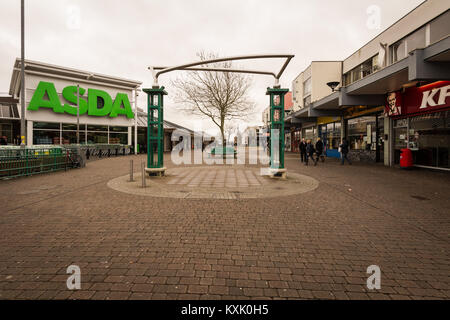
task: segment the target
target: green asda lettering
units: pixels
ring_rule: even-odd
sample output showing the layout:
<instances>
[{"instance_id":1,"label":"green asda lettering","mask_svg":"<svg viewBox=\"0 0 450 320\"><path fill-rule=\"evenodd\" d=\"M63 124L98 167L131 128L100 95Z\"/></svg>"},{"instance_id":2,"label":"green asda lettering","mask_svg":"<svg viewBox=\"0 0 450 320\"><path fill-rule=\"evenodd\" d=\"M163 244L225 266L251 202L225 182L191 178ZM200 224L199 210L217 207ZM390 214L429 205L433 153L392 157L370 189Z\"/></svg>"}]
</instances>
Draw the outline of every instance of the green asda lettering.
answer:
<instances>
[{"instance_id":1,"label":"green asda lettering","mask_svg":"<svg viewBox=\"0 0 450 320\"><path fill-rule=\"evenodd\" d=\"M86 89L79 87L80 96L79 101L79 115L86 114L90 116L103 116L116 117L119 115L124 115L128 118L135 118L127 95L123 93L118 93L113 101L110 95L104 91L96 89L87 89L87 100L82 96L86 93ZM28 110L37 110L40 108L50 108L56 113L66 113L72 115L77 115L77 86L68 86L63 89L62 94L63 98L71 104L66 103L62 104L56 91L54 84L50 82L40 81L28 106ZM103 101L103 106L99 107L98 103L99 99Z\"/></svg>"}]
</instances>

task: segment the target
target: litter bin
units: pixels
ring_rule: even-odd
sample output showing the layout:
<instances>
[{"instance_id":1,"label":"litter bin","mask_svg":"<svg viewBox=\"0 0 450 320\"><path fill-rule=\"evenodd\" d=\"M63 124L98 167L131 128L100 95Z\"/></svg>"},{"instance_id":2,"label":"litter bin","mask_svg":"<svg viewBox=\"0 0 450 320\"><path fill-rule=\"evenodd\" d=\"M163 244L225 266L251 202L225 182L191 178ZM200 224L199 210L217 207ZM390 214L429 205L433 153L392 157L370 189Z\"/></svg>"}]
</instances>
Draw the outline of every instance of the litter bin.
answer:
<instances>
[{"instance_id":1,"label":"litter bin","mask_svg":"<svg viewBox=\"0 0 450 320\"><path fill-rule=\"evenodd\" d=\"M412 153L410 149L406 148L400 150L400 167L403 169L409 169L413 167L413 162Z\"/></svg>"}]
</instances>

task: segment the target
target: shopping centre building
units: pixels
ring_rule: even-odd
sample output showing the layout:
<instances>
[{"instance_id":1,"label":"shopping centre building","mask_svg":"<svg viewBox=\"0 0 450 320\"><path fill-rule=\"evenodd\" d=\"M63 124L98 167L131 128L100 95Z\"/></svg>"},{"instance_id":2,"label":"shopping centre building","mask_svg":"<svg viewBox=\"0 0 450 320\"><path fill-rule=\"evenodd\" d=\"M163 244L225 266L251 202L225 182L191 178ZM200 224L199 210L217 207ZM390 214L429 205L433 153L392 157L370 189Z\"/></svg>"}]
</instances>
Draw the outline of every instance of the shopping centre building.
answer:
<instances>
[{"instance_id":1,"label":"shopping centre building","mask_svg":"<svg viewBox=\"0 0 450 320\"><path fill-rule=\"evenodd\" d=\"M320 61L314 62L293 80L292 87L294 98L293 112L285 119L287 130L293 141L302 137L314 139L320 136L325 141L327 156L339 156L337 149L342 138L346 136L351 146L351 157L362 161L381 162L390 167L399 163L401 149L408 148L412 150L415 165L435 168L450 169L450 13L447 1L428 0L417 7L367 43L343 61ZM339 83L333 92L328 85L331 81Z\"/></svg>"},{"instance_id":2,"label":"shopping centre building","mask_svg":"<svg viewBox=\"0 0 450 320\"><path fill-rule=\"evenodd\" d=\"M79 129L79 144L118 144L136 146L135 151L146 152L147 113L136 105L137 97L140 90L141 82L34 61L25 60L25 98L26 142L27 146L38 145L47 145L72 144L77 143L77 122ZM20 79L21 59L16 59L13 69L8 97L0 97L0 136L6 137L8 144L20 144L20 105L21 83ZM178 129L187 131L192 135L193 131L168 121L164 121L164 151L170 151L172 147L171 134L173 130ZM79 111L77 111L78 98L77 89L79 93Z\"/></svg>"}]
</instances>

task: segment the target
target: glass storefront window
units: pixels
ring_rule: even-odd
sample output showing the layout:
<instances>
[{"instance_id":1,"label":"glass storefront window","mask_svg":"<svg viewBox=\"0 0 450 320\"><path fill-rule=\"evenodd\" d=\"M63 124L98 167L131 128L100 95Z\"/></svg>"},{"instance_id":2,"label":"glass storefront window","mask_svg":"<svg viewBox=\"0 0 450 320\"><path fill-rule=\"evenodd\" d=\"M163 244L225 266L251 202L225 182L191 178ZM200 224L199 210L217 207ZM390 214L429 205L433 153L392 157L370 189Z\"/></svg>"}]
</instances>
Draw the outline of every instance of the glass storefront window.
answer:
<instances>
[{"instance_id":1,"label":"glass storefront window","mask_svg":"<svg viewBox=\"0 0 450 320\"><path fill-rule=\"evenodd\" d=\"M112 144L128 144L128 135L125 133L110 133L109 143Z\"/></svg>"},{"instance_id":2,"label":"glass storefront window","mask_svg":"<svg viewBox=\"0 0 450 320\"><path fill-rule=\"evenodd\" d=\"M87 137L87 143L90 144L107 144L108 142L108 134L103 132L88 132Z\"/></svg>"},{"instance_id":3,"label":"glass storefront window","mask_svg":"<svg viewBox=\"0 0 450 320\"><path fill-rule=\"evenodd\" d=\"M69 124L63 123L62 125L62 129L65 130L75 130L76 132L77 128L77 125L75 124ZM79 126L80 130L85 130L85 126L84 124L80 124Z\"/></svg>"},{"instance_id":4,"label":"glass storefront window","mask_svg":"<svg viewBox=\"0 0 450 320\"><path fill-rule=\"evenodd\" d=\"M312 126L311 128L307 128L303 129L303 138L307 139L305 140L311 139L309 140L313 140L314 136L314 129Z\"/></svg>"},{"instance_id":5,"label":"glass storefront window","mask_svg":"<svg viewBox=\"0 0 450 320\"><path fill-rule=\"evenodd\" d=\"M326 129L329 133L330 132L334 131L334 123L330 123L326 125Z\"/></svg>"},{"instance_id":6,"label":"glass storefront window","mask_svg":"<svg viewBox=\"0 0 450 320\"><path fill-rule=\"evenodd\" d=\"M352 150L376 150L376 145L373 141L373 134L376 129L376 116L365 116L348 120L348 135L350 146Z\"/></svg>"},{"instance_id":7,"label":"glass storefront window","mask_svg":"<svg viewBox=\"0 0 450 320\"><path fill-rule=\"evenodd\" d=\"M87 125L87 130L90 131L101 131L106 132L108 131L108 127L107 126L93 125Z\"/></svg>"},{"instance_id":8,"label":"glass storefront window","mask_svg":"<svg viewBox=\"0 0 450 320\"><path fill-rule=\"evenodd\" d=\"M126 132L127 134L128 130L128 127L122 126L110 126L109 129L110 132Z\"/></svg>"},{"instance_id":9,"label":"glass storefront window","mask_svg":"<svg viewBox=\"0 0 450 320\"><path fill-rule=\"evenodd\" d=\"M329 123L325 125L322 126L321 131L322 129L321 136L321 137L327 150L336 149L338 149L338 147L340 143L341 134L340 129L340 122L335 122L333 123Z\"/></svg>"},{"instance_id":10,"label":"glass storefront window","mask_svg":"<svg viewBox=\"0 0 450 320\"><path fill-rule=\"evenodd\" d=\"M399 163L400 154L400 150L407 147L407 143L408 139L407 133L408 119L399 119L394 121L394 163L397 164Z\"/></svg>"},{"instance_id":11,"label":"glass storefront window","mask_svg":"<svg viewBox=\"0 0 450 320\"><path fill-rule=\"evenodd\" d=\"M33 128L36 129L47 129L60 130L60 123L41 122L40 122L33 122Z\"/></svg>"},{"instance_id":12,"label":"glass storefront window","mask_svg":"<svg viewBox=\"0 0 450 320\"><path fill-rule=\"evenodd\" d=\"M60 136L60 131L58 130L33 130L33 144L38 145L42 145L59 144Z\"/></svg>"},{"instance_id":13,"label":"glass storefront window","mask_svg":"<svg viewBox=\"0 0 450 320\"><path fill-rule=\"evenodd\" d=\"M77 144L76 131L63 131L62 135L63 141L62 143L65 144ZM85 142L85 133L84 131L80 131L80 140L79 138L80 144L86 143Z\"/></svg>"},{"instance_id":14,"label":"glass storefront window","mask_svg":"<svg viewBox=\"0 0 450 320\"><path fill-rule=\"evenodd\" d=\"M409 129L409 146L413 152L414 159L415 164L427 166L446 168L450 168L450 111L446 111L436 113L423 115L410 118Z\"/></svg>"},{"instance_id":15,"label":"glass storefront window","mask_svg":"<svg viewBox=\"0 0 450 320\"><path fill-rule=\"evenodd\" d=\"M13 143L13 127L11 123L0 123L0 137L6 137L7 143Z\"/></svg>"},{"instance_id":16,"label":"glass storefront window","mask_svg":"<svg viewBox=\"0 0 450 320\"><path fill-rule=\"evenodd\" d=\"M301 138L301 133L298 129L298 131L294 131L294 135L293 148L292 152L299 152L299 145Z\"/></svg>"}]
</instances>

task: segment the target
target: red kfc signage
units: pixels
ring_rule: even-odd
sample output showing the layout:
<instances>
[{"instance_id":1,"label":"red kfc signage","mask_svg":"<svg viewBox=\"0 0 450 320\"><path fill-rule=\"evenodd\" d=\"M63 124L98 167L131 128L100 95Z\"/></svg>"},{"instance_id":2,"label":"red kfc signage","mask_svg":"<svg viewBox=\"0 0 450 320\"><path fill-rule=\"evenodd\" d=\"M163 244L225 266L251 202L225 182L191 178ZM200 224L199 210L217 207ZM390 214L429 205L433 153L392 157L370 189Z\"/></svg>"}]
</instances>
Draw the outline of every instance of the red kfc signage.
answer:
<instances>
[{"instance_id":1,"label":"red kfc signage","mask_svg":"<svg viewBox=\"0 0 450 320\"><path fill-rule=\"evenodd\" d=\"M437 110L450 108L450 81L440 81L419 87L411 87L406 89L404 93L396 92L388 94L385 113L390 116L397 116L432 112Z\"/></svg>"}]
</instances>

